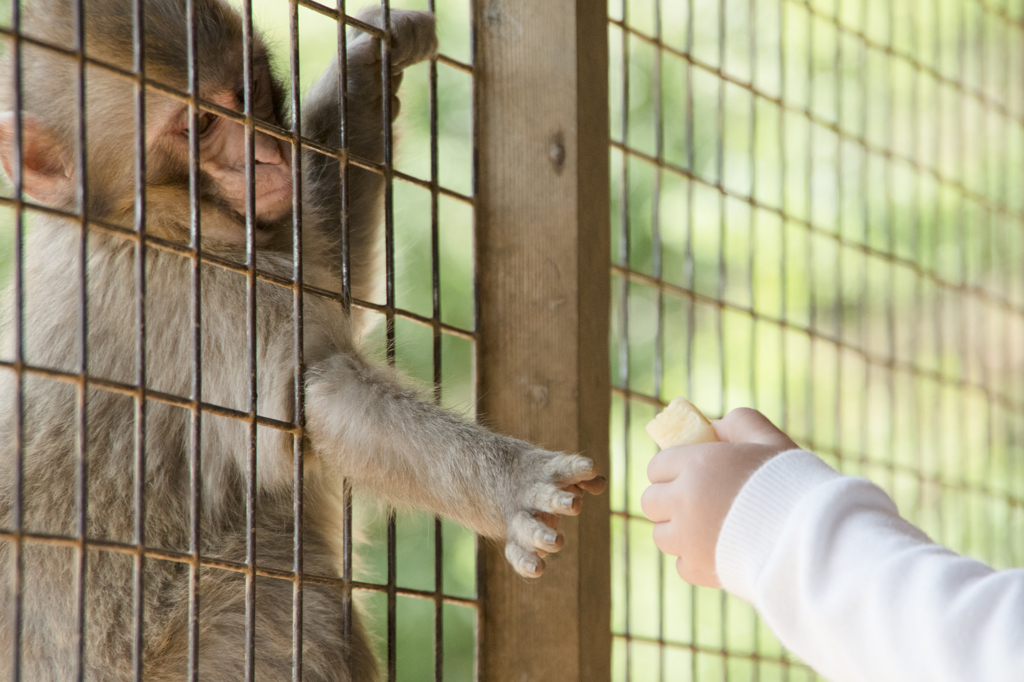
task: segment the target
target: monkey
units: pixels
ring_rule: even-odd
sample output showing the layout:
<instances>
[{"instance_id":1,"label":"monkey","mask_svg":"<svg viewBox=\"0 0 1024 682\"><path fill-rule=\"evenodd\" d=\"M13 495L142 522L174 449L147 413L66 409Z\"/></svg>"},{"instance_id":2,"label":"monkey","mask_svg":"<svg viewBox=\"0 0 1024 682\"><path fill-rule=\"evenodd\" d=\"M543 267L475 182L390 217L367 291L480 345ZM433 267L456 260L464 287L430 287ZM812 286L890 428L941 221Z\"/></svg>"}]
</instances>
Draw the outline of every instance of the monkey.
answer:
<instances>
[{"instance_id":1,"label":"monkey","mask_svg":"<svg viewBox=\"0 0 1024 682\"><path fill-rule=\"evenodd\" d=\"M283 680L292 676L292 582L265 573L294 571L296 456L302 463L302 572L339 577L344 555L345 481L390 505L440 514L500 542L514 571L535 578L564 543L556 519L580 513L584 492L599 494L607 483L586 456L558 453L487 430L426 400L397 373L364 357L359 341L368 321L344 296L315 295L311 290L337 292L346 256L353 299L375 300L385 177L373 167L384 162L382 65L389 54L393 92L405 68L436 54L434 19L430 13L392 10L384 39L352 28L345 53L346 116L340 112L341 73L336 59L299 103L301 134L315 143L296 152L284 131L292 130L291 107L259 33L252 35L251 71L245 69L243 18L225 0L192 0L197 107L190 107L189 18L187 0L141 0L141 35L135 36L135 0L83 0L81 22L85 59L68 58L78 44L79 17L71 0L31 0L21 11L19 47L8 37L0 64L0 163L25 202L37 208L25 233L20 274L7 290L0 343L0 678L34 681L132 679L138 666L146 680L181 680L190 671L190 552L199 551L197 678L225 682L244 679L247 634L246 573L222 566L249 567L250 521L256 567L252 671L256 680ZM374 682L379 671L358 609L346 624L346 595L336 580L303 584L302 677L308 682ZM295 272L293 222L301 222L302 339L295 333ZM386 26L380 9L358 15L367 25ZM249 300L249 252L255 257L255 305ZM344 154L363 160L341 180ZM135 43L141 43L144 80L136 78ZM189 173L191 144L199 150L198 173ZM246 156L250 154L254 196L247 195ZM198 480L198 518L193 518L193 480ZM264 126L246 129L245 110ZM40 538L81 538L79 542L41 542ZM199 528L197 549L190 548L193 523ZM144 558L131 550L141 542L150 552ZM250 371L250 336L257 368Z\"/></svg>"}]
</instances>

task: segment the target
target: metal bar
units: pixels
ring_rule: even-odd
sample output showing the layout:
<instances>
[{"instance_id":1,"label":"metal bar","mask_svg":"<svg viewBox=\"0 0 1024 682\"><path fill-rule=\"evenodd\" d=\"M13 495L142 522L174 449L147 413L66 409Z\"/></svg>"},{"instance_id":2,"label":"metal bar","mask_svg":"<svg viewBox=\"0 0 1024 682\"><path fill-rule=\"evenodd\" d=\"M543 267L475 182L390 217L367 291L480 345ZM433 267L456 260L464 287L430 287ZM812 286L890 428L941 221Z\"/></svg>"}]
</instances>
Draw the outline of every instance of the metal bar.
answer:
<instances>
[{"instance_id":1,"label":"metal bar","mask_svg":"<svg viewBox=\"0 0 1024 682\"><path fill-rule=\"evenodd\" d=\"M936 350L941 358L946 352L946 340L942 323L944 309L942 296L938 295L935 298L935 307L934 314L935 324ZM936 115L937 119L934 144L936 149L941 149L942 142L943 126L945 119L944 113L941 107L937 107ZM942 396L937 391L933 401L933 419L935 424L942 424ZM943 531L943 506L942 489L938 491L937 510L939 533L939 542L944 542ZM935 13L937 34L942 35L941 23L942 19L938 4L939 0L933 0L933 9ZM942 40L935 40L934 62L939 64L942 53ZM941 478L945 479L944 473L944 459L939 451L937 469ZM936 220L939 216L939 208L936 207Z\"/></svg>"},{"instance_id":2,"label":"metal bar","mask_svg":"<svg viewBox=\"0 0 1024 682\"><path fill-rule=\"evenodd\" d=\"M348 154L349 150L348 139L348 111L347 107L348 93L347 38L345 28L345 0L337 0L337 10L339 17L337 24L337 62L339 77L338 89L339 93L340 145L344 158L340 159L339 169L340 175L339 179L341 198L341 265L341 302L347 314L351 314L352 297L351 286L351 272L350 233L348 210L348 187L349 171Z\"/></svg>"},{"instance_id":3,"label":"metal bar","mask_svg":"<svg viewBox=\"0 0 1024 682\"><path fill-rule=\"evenodd\" d=\"M1011 458L1009 470L1010 474L1010 480L1016 482L1015 489L1024 495L1024 486L1022 486L1018 478L1022 469L1016 459ZM1019 537L1014 533L1017 542L1010 546L1015 546L1019 551L1024 545ZM1024 95L1024 70L1021 73L1021 79L1018 84L1022 91L1022 95ZM1024 157L1024 136L1022 136L1022 143L1019 150L1023 159ZM1024 253L1022 253L1018 265L1024 269ZM1015 554L1012 558L1015 562L1020 559L1021 554ZM1024 372L1020 378L1024 381ZM1007 524L1008 530L1013 524ZM1021 367L1024 368L1024 363Z\"/></svg>"},{"instance_id":4,"label":"metal bar","mask_svg":"<svg viewBox=\"0 0 1024 682\"><path fill-rule=\"evenodd\" d=\"M391 171L393 165L393 148L391 103L393 94L391 76L391 21L389 0L381 0L384 35L381 41L382 130L384 169L385 285L386 304L390 309L395 306L394 189ZM397 607L396 584L397 571L396 550L396 523L394 510L389 509L387 523L387 588L386 661L387 682L395 682L397 677ZM385 316L386 358L390 366L395 365L395 316L388 312Z\"/></svg>"},{"instance_id":5,"label":"metal bar","mask_svg":"<svg viewBox=\"0 0 1024 682\"><path fill-rule=\"evenodd\" d=\"M193 357L191 397L195 405L191 408L189 466L190 516L189 548L191 557L189 571L188 678L193 682L199 682L199 653L200 621L199 586L201 561L202 465L201 443L202 435L202 299L201 283L202 251L199 173L200 164L199 107L199 85L196 34L196 13L195 0L186 0L188 86L192 99L189 105L189 168L190 246L195 256L190 258L191 272L191 285L192 351Z\"/></svg>"},{"instance_id":6,"label":"metal bar","mask_svg":"<svg viewBox=\"0 0 1024 682\"><path fill-rule=\"evenodd\" d=\"M136 682L142 681L144 672L145 578L145 557L141 549L145 544L146 516L145 490L146 486L146 421L147 417L146 292L147 255L146 242L146 115L146 91L142 85L145 79L145 17L143 0L134 0L133 29L133 71L138 75L139 81L135 89L135 123L136 127L135 148L135 227L140 239L135 243L136 351L137 360L136 381L140 391L135 397L135 444L134 463L135 541L139 548L134 557L134 611L133 672ZM83 238L86 227L83 209ZM84 391L85 381L80 384Z\"/></svg>"},{"instance_id":7,"label":"metal bar","mask_svg":"<svg viewBox=\"0 0 1024 682\"><path fill-rule=\"evenodd\" d=\"M622 527L623 566L625 627L620 635L626 638L625 661L625 681L629 682L632 678L632 647L629 637L632 629L631 616L631 573L629 524L627 520ZM623 278L615 295L619 297L620 321L620 333L618 342L619 360L619 385L625 388L630 388L629 319L628 303L629 282ZM619 203L620 215L619 253L621 264L625 267L630 267L629 168L629 159L623 155L622 160ZM621 125L619 138L625 146L629 141L630 40L627 31L621 31L621 68L622 80L620 98ZM629 509L630 476L629 472L630 450L629 433L631 418L631 406L628 400L623 400L623 437L622 448L625 465L623 469L624 509ZM622 0L620 8L624 23L628 20L630 6L627 0Z\"/></svg>"},{"instance_id":8,"label":"metal bar","mask_svg":"<svg viewBox=\"0 0 1024 682\"><path fill-rule=\"evenodd\" d=\"M726 170L725 147L726 124L725 81L719 80L717 84L717 125L715 145L715 163L717 183L724 187ZM718 250L716 282L718 300L725 300L727 212L726 195L719 190L717 197L718 203ZM725 414L727 407L727 376L724 335L723 308L716 308L715 331L719 369L720 399L718 412ZM730 672L726 656L728 636L727 594L721 591L718 597L720 625L721 650L723 654L721 661L721 677L726 682L730 681ZM724 72L726 64L727 32L727 22L725 0L719 0L717 10L718 40L718 65Z\"/></svg>"},{"instance_id":9,"label":"metal bar","mask_svg":"<svg viewBox=\"0 0 1024 682\"><path fill-rule=\"evenodd\" d=\"M806 423L806 437L813 440L815 436L816 413L814 372L815 368L816 350L815 336L808 336L808 370L805 382L804 408ZM809 231L806 237L805 260L804 268L807 275L808 325L810 329L818 330L814 241ZM807 123L806 175L805 179L806 203L805 209L807 222L812 224L814 215L815 125ZM813 16L809 15L806 28L807 52L806 74L807 82L807 109L813 111L815 94L815 72L814 63L815 41Z\"/></svg>"},{"instance_id":10,"label":"metal bar","mask_svg":"<svg viewBox=\"0 0 1024 682\"><path fill-rule=\"evenodd\" d=\"M835 373L834 441L837 446L843 441L843 355L841 348L835 348L835 363L833 369ZM840 339L844 337L843 291L844 273L843 265L844 261L842 248L837 248L835 264L834 317L833 323L836 337ZM837 136L835 149L836 167L836 190L835 228L837 234L842 234L844 227L844 180L843 139ZM836 123L841 129L845 121L842 79L843 57L843 37L837 34L833 62L833 77L835 84L835 97ZM834 9L833 23L838 24L842 9L842 0L837 0ZM839 457L837 463L841 469L843 462Z\"/></svg>"},{"instance_id":11,"label":"metal bar","mask_svg":"<svg viewBox=\"0 0 1024 682\"><path fill-rule=\"evenodd\" d=\"M441 258L439 219L439 140L438 101L438 58L432 58L428 67L428 101L430 160L430 188L431 291L432 317L435 323L432 327L432 374L433 396L435 404L442 404L442 340L440 324L441 310L440 262ZM435 600L434 605L433 662L435 682L444 682L444 606L443 602L444 586L444 563L443 526L440 517L434 517L434 580ZM428 10L436 15L436 5L434 0L428 0Z\"/></svg>"},{"instance_id":12,"label":"metal bar","mask_svg":"<svg viewBox=\"0 0 1024 682\"><path fill-rule=\"evenodd\" d=\"M965 299L957 298L956 305L957 332L955 340L957 357L959 361L958 374L962 377L970 373L970 368L968 327L970 310ZM956 478L960 485L957 494L957 503L960 507L960 521L956 546L961 547L966 546L970 532L971 511L964 491L968 489L965 473L966 466L960 461ZM966 131L964 108L964 101L958 98L954 117L955 123L956 165L958 178L963 182L968 151L964 138ZM966 77L966 20L963 4L959 4L956 27L957 63L957 79L962 82ZM959 193L956 198L956 217L955 222L957 241L964 245L968 227L965 212L965 196ZM964 283L970 280L965 249L961 248L957 255L959 276ZM957 452L968 453L965 424L957 424ZM958 409L963 410L967 407L964 392L958 392L956 398Z\"/></svg>"},{"instance_id":13,"label":"metal bar","mask_svg":"<svg viewBox=\"0 0 1024 682\"><path fill-rule=\"evenodd\" d=\"M15 218L14 222L12 271L14 307L12 318L14 348L12 366L14 370L14 412L13 437L16 461L12 516L13 533L11 539L13 572L11 589L13 598L11 617L14 625L11 635L11 680L21 679L24 584L24 551L22 535L24 531L24 456L25 452L24 405L24 241L25 235L24 212L21 205L23 198L23 153L24 149L22 104L23 100L21 17L20 3L11 3L11 14L13 38L12 81L14 118L15 124L12 138L13 172L10 178L13 190Z\"/></svg>"},{"instance_id":14,"label":"metal bar","mask_svg":"<svg viewBox=\"0 0 1024 682\"><path fill-rule=\"evenodd\" d=\"M978 321L979 341L975 356L981 375L981 383L990 390L994 380L987 361L989 349L988 309L983 307ZM987 111L982 111L978 128L984 141L980 151L982 170L982 195L989 196L993 195L993 182L990 171L989 149L990 130ZM983 478L990 481L993 477L993 458L992 451L995 440L994 429L993 404L986 398L985 407L985 425L982 450L984 454ZM983 277L994 269L991 260L993 236L993 223L997 221L996 217L986 211L982 211L983 225L987 238L984 243L981 267ZM979 82L983 88L987 84L988 64L984 46L989 45L984 16L979 16L975 43L983 46L979 53ZM991 529L994 524L990 505L981 510L983 522L981 529L982 536L980 544L986 557L994 557L993 536Z\"/></svg>"},{"instance_id":15,"label":"metal bar","mask_svg":"<svg viewBox=\"0 0 1024 682\"><path fill-rule=\"evenodd\" d=\"M81 211L79 251L79 330L80 376L86 375L88 368L88 228L87 117L86 112L85 27L84 0L74 3L74 18L76 66L76 106L78 113L76 130L77 144L75 160L80 174L77 185L77 200ZM78 680L86 679L87 627L86 614L88 567L85 543L88 530L88 445L87 390L83 381L76 385L76 441L75 446L77 462L76 499L78 542L74 580L76 588L77 668L75 674ZM135 590L136 630L141 616L141 566L135 565ZM133 658L139 658L138 634L133 649ZM136 492L136 523L139 515L139 498ZM136 125L140 125L139 110L136 104ZM135 52L141 51L141 46L136 42ZM137 439L136 448L141 448Z\"/></svg>"},{"instance_id":16,"label":"metal bar","mask_svg":"<svg viewBox=\"0 0 1024 682\"><path fill-rule=\"evenodd\" d=\"M339 164L339 187L341 195L341 223L340 227L341 241L341 303L346 314L351 315L352 299L351 278L350 226L348 213L349 203L349 168L348 157L349 145L347 36L345 30L346 0L337 0L337 51L336 60L339 76L338 88L339 96L338 106L340 125L340 146L345 157ZM353 616L353 515L351 482L346 478L342 484L343 503L342 538L343 639L348 652L352 652Z\"/></svg>"},{"instance_id":17,"label":"metal bar","mask_svg":"<svg viewBox=\"0 0 1024 682\"><path fill-rule=\"evenodd\" d=\"M254 34L252 10L252 0L242 0L243 92L243 110L245 121L245 169L246 191L245 197L246 259L246 297L247 353L249 369L248 450L246 472L246 494L245 513L246 547L245 600L245 637L244 676L247 682L255 682L256 671L255 652L256 630L256 519L257 473L258 373L257 358L258 350L257 315L256 238L255 144L254 111Z\"/></svg>"},{"instance_id":18,"label":"metal bar","mask_svg":"<svg viewBox=\"0 0 1024 682\"><path fill-rule=\"evenodd\" d=\"M758 289L755 284L757 263L755 256L759 225L757 208L751 207L748 237L748 252L747 265L748 269L749 303L752 309L758 309ZM758 136L757 113L758 101L756 97L750 97L750 104L748 134L749 138L748 156L750 167L749 195L755 198L758 194L757 150ZM751 398L751 406L755 409L759 408L758 359L757 349L759 340L757 320L751 319L748 384ZM748 41L750 53L749 65L752 84L758 81L758 16L757 12L758 0L748 0ZM754 655L759 655L763 645L760 626L760 616L755 612L753 616L753 629L752 646ZM759 682L760 678L759 666L755 664L751 682Z\"/></svg>"},{"instance_id":19,"label":"metal bar","mask_svg":"<svg viewBox=\"0 0 1024 682\"><path fill-rule=\"evenodd\" d=\"M293 398L295 409L294 416L296 431L292 438L293 450L293 568L296 578L293 584L292 633L292 682L301 682L303 675L303 564L304 446L305 402L304 381L305 373L304 358L303 259L302 149L299 145L291 145L292 191L292 248L293 280L300 286L295 286L293 300ZM289 7L290 84L291 126L294 139L301 139L301 95L299 89L299 0L291 0Z\"/></svg>"},{"instance_id":20,"label":"metal bar","mask_svg":"<svg viewBox=\"0 0 1024 682\"><path fill-rule=\"evenodd\" d=\"M694 71L692 60L685 60L686 87L685 92L684 133L685 138L686 168L688 174L696 176L694 89L693 83ZM690 179L686 184L686 228L684 252L684 277L687 290L694 290L696 281L696 273L694 247L694 183ZM696 316L695 300L690 299L687 308L685 351L686 395L694 397L694 380L693 376ZM687 21L685 41L685 55L692 56L695 38L695 0L687 0ZM695 646L698 629L697 609L691 606L690 620L691 646ZM700 666L695 652L691 659L690 676L696 682L700 675ZM698 594L696 586L689 586L690 605L696 604Z\"/></svg>"},{"instance_id":21,"label":"metal bar","mask_svg":"<svg viewBox=\"0 0 1024 682\"><path fill-rule=\"evenodd\" d=\"M480 117L480 99L482 95L482 83L476 76L477 72L476 67L480 59L480 46L478 38L478 14L471 6L469 34L471 59L473 68L471 75L472 143L473 153L471 174L472 180L472 194L475 200L480 194L481 175L479 161L479 152L481 148ZM485 592L485 566L483 541L478 535L474 540L474 557L475 567L474 576L476 617L475 622L476 639L474 649L473 681L480 680L486 643L484 622L486 605ZM476 377L480 347L478 343L481 317L480 279L478 266L477 233L474 227L474 251L472 264L473 329L477 333L471 341L473 349L474 387L478 384ZM475 202L473 208L474 226L478 225ZM474 404L480 398L474 394Z\"/></svg>"},{"instance_id":22,"label":"metal bar","mask_svg":"<svg viewBox=\"0 0 1024 682\"><path fill-rule=\"evenodd\" d=\"M883 178L884 196L883 225L886 241L886 253L895 253L895 244L892 189L893 176L892 159L888 157L883 160ZM896 352L894 293L895 267L890 263L886 270L884 307L885 311L887 356L895 362ZM884 125L885 148L890 149L894 147L894 130L893 121L895 114L895 108L893 100L893 76L892 57L886 52L885 87L884 104L886 113ZM889 411L888 454L891 459L896 448L896 433L893 415L896 408L895 376L891 370L884 374ZM886 20L887 44L891 47L893 43L894 17L893 5L889 4ZM895 478L890 476L889 489L895 490Z\"/></svg>"},{"instance_id":23,"label":"metal bar","mask_svg":"<svg viewBox=\"0 0 1024 682\"><path fill-rule=\"evenodd\" d=\"M662 94L665 87L662 60L663 52L655 49L652 73L652 106L655 116L655 155L660 161L664 155L664 116ZM661 212L662 170L656 169L652 191L651 213L652 239L652 271L655 277L660 279L663 274L661 223ZM662 390L664 327L663 311L664 301L663 290L657 289L656 294L653 372L653 391L655 396L661 396ZM657 610L658 625L659 657L658 682L666 682L667 650L660 643L665 639L666 617L664 605L660 599ZM654 7L655 36L660 42L662 35L662 9L661 0L656 0ZM664 594L666 578L663 561L659 561L657 568L657 591L659 595ZM623 309L629 301L622 301ZM628 528L629 521L625 520L624 526ZM624 162L628 160L624 155Z\"/></svg>"}]
</instances>

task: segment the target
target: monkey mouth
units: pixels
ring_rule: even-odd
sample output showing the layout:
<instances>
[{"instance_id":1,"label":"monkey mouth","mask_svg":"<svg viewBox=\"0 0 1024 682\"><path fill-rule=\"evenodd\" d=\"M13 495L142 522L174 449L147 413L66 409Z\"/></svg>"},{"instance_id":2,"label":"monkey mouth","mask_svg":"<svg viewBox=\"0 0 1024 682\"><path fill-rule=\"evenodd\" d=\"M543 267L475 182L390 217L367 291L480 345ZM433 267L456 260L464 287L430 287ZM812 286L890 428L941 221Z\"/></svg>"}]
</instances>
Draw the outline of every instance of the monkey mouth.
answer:
<instances>
[{"instance_id":1,"label":"monkey mouth","mask_svg":"<svg viewBox=\"0 0 1024 682\"><path fill-rule=\"evenodd\" d=\"M283 201L279 200L274 203L281 203L280 210L275 212L268 212L266 208L262 197L258 197L255 214L253 221L255 232L264 239L288 229L290 225L292 216L292 208L291 201ZM248 223L247 218L247 212L244 206L240 208L217 193L210 192L204 199L218 208L223 213L233 216L239 227L240 231L244 234ZM288 188L280 191L290 199L292 191Z\"/></svg>"},{"instance_id":2,"label":"monkey mouth","mask_svg":"<svg viewBox=\"0 0 1024 682\"><path fill-rule=\"evenodd\" d=\"M258 219L255 223L255 230L261 234L275 234L286 231L290 228L291 220L291 214L290 210L287 214L273 220Z\"/></svg>"},{"instance_id":3,"label":"monkey mouth","mask_svg":"<svg viewBox=\"0 0 1024 682\"><path fill-rule=\"evenodd\" d=\"M286 186L280 186L269 191L256 195L256 213L259 220L269 220L274 221L291 212L292 204L292 188L290 183Z\"/></svg>"}]
</instances>

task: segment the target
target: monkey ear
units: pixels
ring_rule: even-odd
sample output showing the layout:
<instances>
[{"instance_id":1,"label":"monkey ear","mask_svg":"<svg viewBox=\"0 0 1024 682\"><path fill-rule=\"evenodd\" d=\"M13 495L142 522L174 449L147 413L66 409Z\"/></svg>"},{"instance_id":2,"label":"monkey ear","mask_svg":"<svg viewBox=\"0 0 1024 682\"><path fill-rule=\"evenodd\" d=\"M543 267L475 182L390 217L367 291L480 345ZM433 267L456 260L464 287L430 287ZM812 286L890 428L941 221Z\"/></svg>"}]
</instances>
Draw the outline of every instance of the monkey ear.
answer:
<instances>
[{"instance_id":1,"label":"monkey ear","mask_svg":"<svg viewBox=\"0 0 1024 682\"><path fill-rule=\"evenodd\" d=\"M23 193L40 203L54 206L62 204L75 195L75 185L73 167L65 149L51 129L31 114L21 114L21 176ZM0 112L0 161L7 176L13 180L15 169L19 161L14 152L14 142L17 122L15 112Z\"/></svg>"}]
</instances>

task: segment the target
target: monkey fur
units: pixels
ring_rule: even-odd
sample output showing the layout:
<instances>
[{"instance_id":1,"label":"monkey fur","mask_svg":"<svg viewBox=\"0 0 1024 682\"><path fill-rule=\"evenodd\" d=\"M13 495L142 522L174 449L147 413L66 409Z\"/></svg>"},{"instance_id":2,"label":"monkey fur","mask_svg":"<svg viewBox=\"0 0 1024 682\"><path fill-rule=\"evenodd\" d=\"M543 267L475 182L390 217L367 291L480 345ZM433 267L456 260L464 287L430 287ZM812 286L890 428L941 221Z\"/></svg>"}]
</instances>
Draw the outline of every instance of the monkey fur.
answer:
<instances>
[{"instance_id":1,"label":"monkey fur","mask_svg":"<svg viewBox=\"0 0 1024 682\"><path fill-rule=\"evenodd\" d=\"M245 197L238 176L244 126L207 110L190 118L185 101L154 87L145 90L145 130L137 129L135 84L95 62L133 71L132 0L84 0L86 178L76 152L79 126L78 62L37 43L74 50L76 20L69 0L33 0L23 11L20 117L15 114L15 49L8 39L0 69L0 158L7 173L32 201L55 210L35 214L25 240L20 318L9 287L0 348L3 359L47 372L0 370L0 524L10 531L18 525L18 433L22 442L21 529L30 534L77 538L79 451L85 451L87 496L85 517L84 640L80 644L76 546L24 540L21 557L20 680L45 682L76 678L81 646L84 680L132 680L136 630L134 555L96 547L96 542L126 548L136 542L136 436L144 433L144 545L168 552L190 552L192 411L185 405L147 399L141 425L130 389L142 379L148 391L191 399L194 364L201 365L201 401L245 414L250 408L247 277L208 261L200 264L200 354L194 355L193 263L185 253L149 245L141 268L132 231L139 229L135 140L146 139L145 232L151 238L187 247L192 239L187 146L192 125L202 128L198 188L203 255L240 264L246 263ZM357 349L362 320L335 299L307 293L303 299L304 477L302 559L306 573L337 576L342 566L343 479L389 504L442 514L488 537L506 540L506 556L517 572L533 578L544 570L543 555L560 550L563 537L552 528L559 514L578 514L584 490L599 493L605 483L585 457L552 453L486 430L425 401L390 370L367 362ZM246 495L250 445L249 425L222 410L201 412L200 551L204 559L246 563ZM181 680L189 668L189 564L149 556L143 561L141 663L146 681ZM380 678L358 611L345 638L343 591L329 584L304 585L302 671L306 682L371 682ZM332 292L340 289L342 198L339 160L305 148L301 154L303 283ZM256 430L255 553L260 568L293 570L293 441L290 433L260 425ZM206 681L243 680L246 643L245 575L205 565L198 573L198 674ZM256 285L256 404L259 417L291 423L295 418L294 291L263 279ZM291 145L258 131L254 139L257 268L262 274L292 279ZM194 0L199 97L242 112L243 36L239 14L222 0ZM348 152L372 163L382 163L381 40L354 30L346 48ZM377 284L379 232L384 180L381 174L350 166L346 198L353 297L372 301ZM292 678L292 582L259 576L255 581L255 680ZM143 0L146 77L178 92L188 92L186 0ZM437 48L432 14L392 10L390 41L392 84L397 87L403 68L430 57ZM321 145L340 149L339 76L335 62L301 102L301 132ZM258 35L254 38L252 111L262 120L289 130L282 87L271 76L267 49ZM3 540L0 556L0 680L12 679L16 584L14 544ZM138 272L145 289L144 362L138 349ZM87 346L85 370L92 381L79 396L74 377L81 374L83 323ZM90 219L83 266L79 213ZM365 22L383 26L380 10L360 15ZM14 143L20 118L21 154ZM85 443L77 440L84 419Z\"/></svg>"}]
</instances>

